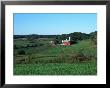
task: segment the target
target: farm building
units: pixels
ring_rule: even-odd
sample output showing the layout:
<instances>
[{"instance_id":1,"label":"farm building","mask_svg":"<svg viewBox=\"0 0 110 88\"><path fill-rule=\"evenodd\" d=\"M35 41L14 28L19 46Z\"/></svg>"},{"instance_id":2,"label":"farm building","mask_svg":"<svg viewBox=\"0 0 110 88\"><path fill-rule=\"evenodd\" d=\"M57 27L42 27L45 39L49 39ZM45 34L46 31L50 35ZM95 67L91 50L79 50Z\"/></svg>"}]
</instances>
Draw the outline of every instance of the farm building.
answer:
<instances>
[{"instance_id":1,"label":"farm building","mask_svg":"<svg viewBox=\"0 0 110 88\"><path fill-rule=\"evenodd\" d=\"M67 40L62 40L62 44L60 45L65 45L66 46L71 45L71 41L70 36L68 40L66 39Z\"/></svg>"},{"instance_id":2,"label":"farm building","mask_svg":"<svg viewBox=\"0 0 110 88\"><path fill-rule=\"evenodd\" d=\"M62 45L67 46L71 45L71 40L69 36L69 39L64 40L63 39L61 44L57 44L59 45ZM51 45L55 45L55 42L54 41L50 41Z\"/></svg>"}]
</instances>

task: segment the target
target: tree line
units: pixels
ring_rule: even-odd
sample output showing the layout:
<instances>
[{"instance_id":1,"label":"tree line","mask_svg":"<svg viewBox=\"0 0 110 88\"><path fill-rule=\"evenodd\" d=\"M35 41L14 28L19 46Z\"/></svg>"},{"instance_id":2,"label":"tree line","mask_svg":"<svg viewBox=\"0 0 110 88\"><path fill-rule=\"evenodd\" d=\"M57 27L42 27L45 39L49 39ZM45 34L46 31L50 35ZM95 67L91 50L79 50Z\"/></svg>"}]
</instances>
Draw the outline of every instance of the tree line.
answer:
<instances>
[{"instance_id":1,"label":"tree line","mask_svg":"<svg viewBox=\"0 0 110 88\"><path fill-rule=\"evenodd\" d=\"M45 38L54 38L54 41L57 43L61 43L61 40L64 40L68 38L69 37L71 37L71 41L76 42L80 40L91 39L96 45L97 37L97 31L96 31L89 33L90 34L79 32L75 32L67 34L57 35L40 35L36 34L24 35L14 35L14 39L23 38L32 39Z\"/></svg>"}]
</instances>

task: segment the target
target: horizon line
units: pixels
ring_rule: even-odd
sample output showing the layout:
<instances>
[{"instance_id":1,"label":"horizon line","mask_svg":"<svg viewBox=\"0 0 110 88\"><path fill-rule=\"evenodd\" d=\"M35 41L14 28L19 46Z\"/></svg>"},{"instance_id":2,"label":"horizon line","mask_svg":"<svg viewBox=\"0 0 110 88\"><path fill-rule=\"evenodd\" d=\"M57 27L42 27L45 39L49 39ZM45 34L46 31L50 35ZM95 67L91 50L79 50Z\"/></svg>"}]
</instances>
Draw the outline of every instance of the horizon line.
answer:
<instances>
[{"instance_id":1,"label":"horizon line","mask_svg":"<svg viewBox=\"0 0 110 88\"><path fill-rule=\"evenodd\" d=\"M33 33L29 34L12 34L15 35L60 35L65 34L67 33L57 34L38 34ZM97 32L97 29L96 31L88 32L90 33L80 32L81 33L89 34L93 32ZM68 33L66 34L70 34L72 33ZM71 32L74 33L76 32Z\"/></svg>"}]
</instances>

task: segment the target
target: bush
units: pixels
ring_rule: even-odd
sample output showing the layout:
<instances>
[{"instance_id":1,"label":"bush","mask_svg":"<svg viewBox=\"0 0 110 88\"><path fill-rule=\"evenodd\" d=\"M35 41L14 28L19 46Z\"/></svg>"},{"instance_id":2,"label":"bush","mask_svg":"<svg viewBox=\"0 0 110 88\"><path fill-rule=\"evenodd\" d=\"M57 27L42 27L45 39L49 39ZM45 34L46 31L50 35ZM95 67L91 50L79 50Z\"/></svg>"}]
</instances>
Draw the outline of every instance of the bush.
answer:
<instances>
[{"instance_id":1,"label":"bush","mask_svg":"<svg viewBox=\"0 0 110 88\"><path fill-rule=\"evenodd\" d=\"M92 41L94 45L97 45L97 39L95 38L90 40Z\"/></svg>"},{"instance_id":2,"label":"bush","mask_svg":"<svg viewBox=\"0 0 110 88\"><path fill-rule=\"evenodd\" d=\"M21 50L17 52L19 53L17 54L21 55L25 55L26 54L24 50Z\"/></svg>"},{"instance_id":3,"label":"bush","mask_svg":"<svg viewBox=\"0 0 110 88\"><path fill-rule=\"evenodd\" d=\"M15 58L17 59L14 59L14 63L17 64L26 64L26 62L27 56L23 55L17 55Z\"/></svg>"},{"instance_id":4,"label":"bush","mask_svg":"<svg viewBox=\"0 0 110 88\"><path fill-rule=\"evenodd\" d=\"M77 62L81 62L90 60L94 57L87 55L86 56L83 52L83 49L80 49L79 51L70 55L70 58L72 63Z\"/></svg>"},{"instance_id":5,"label":"bush","mask_svg":"<svg viewBox=\"0 0 110 88\"><path fill-rule=\"evenodd\" d=\"M14 45L14 49L18 49L17 45Z\"/></svg>"},{"instance_id":6,"label":"bush","mask_svg":"<svg viewBox=\"0 0 110 88\"><path fill-rule=\"evenodd\" d=\"M27 59L26 63L30 64L34 64L35 62L35 56L33 55L29 55Z\"/></svg>"}]
</instances>

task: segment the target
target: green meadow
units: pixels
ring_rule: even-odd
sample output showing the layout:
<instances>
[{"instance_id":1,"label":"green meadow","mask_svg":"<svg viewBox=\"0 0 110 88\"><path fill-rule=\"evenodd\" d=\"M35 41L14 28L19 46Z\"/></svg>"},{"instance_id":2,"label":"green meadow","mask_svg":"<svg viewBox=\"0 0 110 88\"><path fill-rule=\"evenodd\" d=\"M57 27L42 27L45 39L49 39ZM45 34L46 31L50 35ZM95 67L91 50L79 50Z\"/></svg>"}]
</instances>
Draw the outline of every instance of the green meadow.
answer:
<instances>
[{"instance_id":1,"label":"green meadow","mask_svg":"<svg viewBox=\"0 0 110 88\"><path fill-rule=\"evenodd\" d=\"M24 40L19 38L18 39L14 39L14 75L96 75L97 73L97 46L89 39L79 41L76 43L69 46L65 46L57 44L58 45L51 45L50 42L53 39L51 38L40 38L32 40L24 39Z\"/></svg>"}]
</instances>

